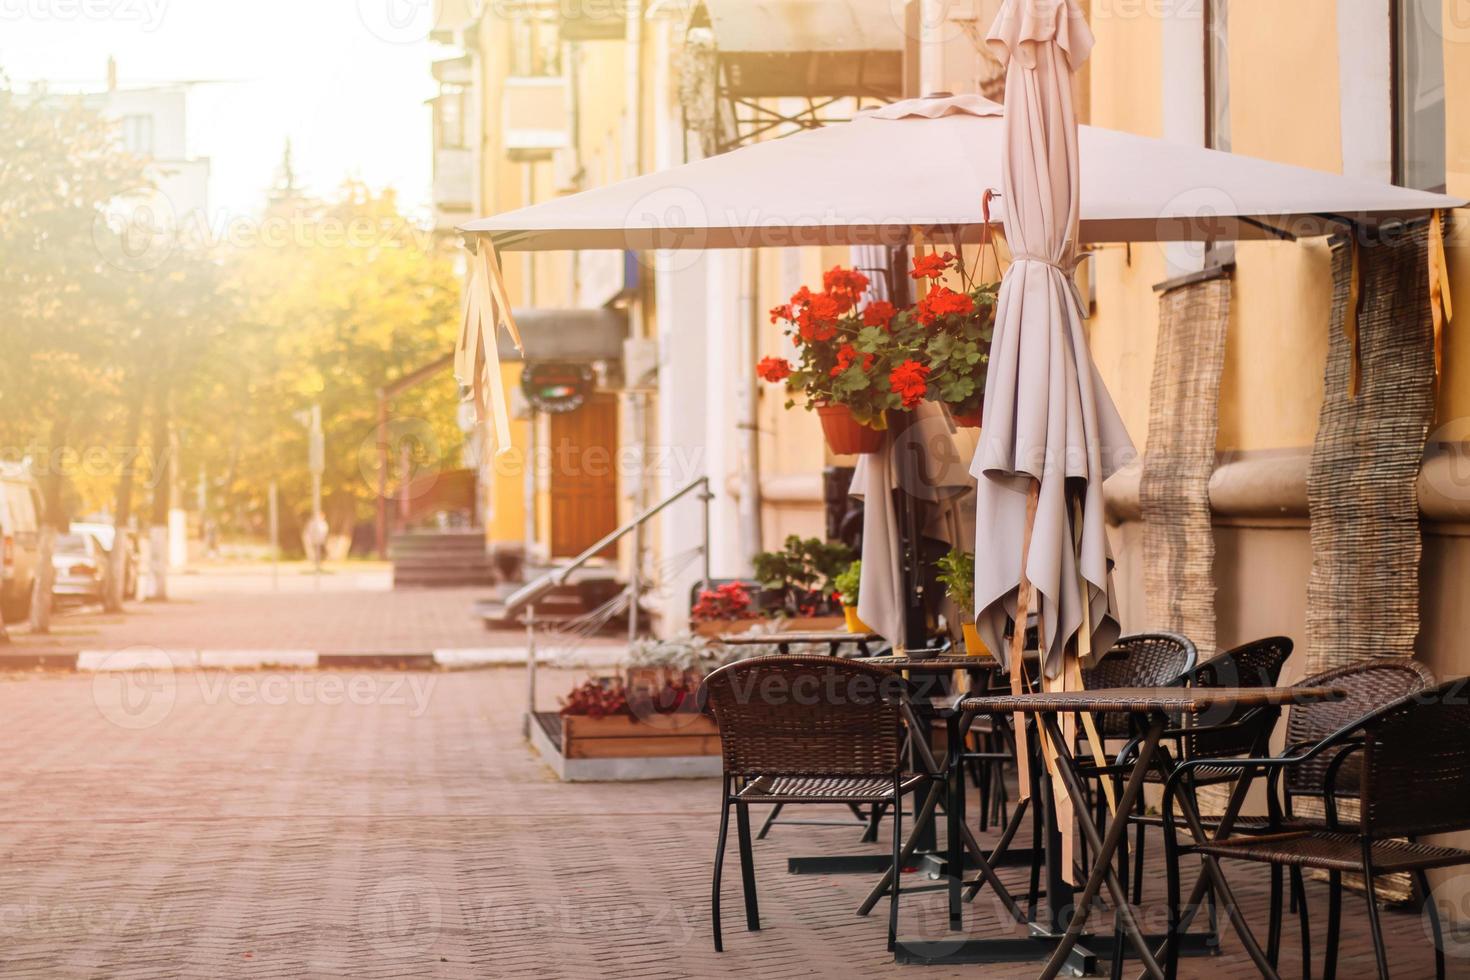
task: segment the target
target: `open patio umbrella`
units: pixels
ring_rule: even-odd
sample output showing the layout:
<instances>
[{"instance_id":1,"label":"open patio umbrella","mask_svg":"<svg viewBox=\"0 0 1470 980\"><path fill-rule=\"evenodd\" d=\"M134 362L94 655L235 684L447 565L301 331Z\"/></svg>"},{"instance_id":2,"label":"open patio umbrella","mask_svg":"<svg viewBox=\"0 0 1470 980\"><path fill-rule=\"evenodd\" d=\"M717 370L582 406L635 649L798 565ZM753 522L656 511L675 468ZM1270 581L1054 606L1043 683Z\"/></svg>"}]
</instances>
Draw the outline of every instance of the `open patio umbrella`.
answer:
<instances>
[{"instance_id":1,"label":"open patio umbrella","mask_svg":"<svg viewBox=\"0 0 1470 980\"><path fill-rule=\"evenodd\" d=\"M461 336L457 375L466 387L479 389L488 414L503 415L503 396L484 377L491 373L494 333L507 322L508 304L499 296L497 251L702 249L841 245L907 246L917 234L925 240L980 244L988 229L976 205L987 191L1000 186L1006 110L976 94L902 101L858 116L855 120L751 145L728 153L468 223L460 228L488 258L477 266L475 309ZM1075 243L1259 239L1328 234L1354 226L1369 230L1466 203L1460 199L1083 125L1077 136L1082 198ZM1009 202L1001 200L995 217L1004 217Z\"/></svg>"},{"instance_id":2,"label":"open patio umbrella","mask_svg":"<svg viewBox=\"0 0 1470 980\"><path fill-rule=\"evenodd\" d=\"M854 120L751 145L717 156L467 223L460 230L503 251L574 249L687 249L840 245L909 245L917 229L925 241L980 243L985 227L978 204L986 191L1000 187L1005 123L1003 107L976 95L907 100L861 114ZM1083 125L1077 137L1082 170L1079 243L1253 239L1330 234L1353 222L1370 229L1465 203L1447 196ZM1007 217L1010 201L1000 200L995 218Z\"/></svg>"}]
</instances>

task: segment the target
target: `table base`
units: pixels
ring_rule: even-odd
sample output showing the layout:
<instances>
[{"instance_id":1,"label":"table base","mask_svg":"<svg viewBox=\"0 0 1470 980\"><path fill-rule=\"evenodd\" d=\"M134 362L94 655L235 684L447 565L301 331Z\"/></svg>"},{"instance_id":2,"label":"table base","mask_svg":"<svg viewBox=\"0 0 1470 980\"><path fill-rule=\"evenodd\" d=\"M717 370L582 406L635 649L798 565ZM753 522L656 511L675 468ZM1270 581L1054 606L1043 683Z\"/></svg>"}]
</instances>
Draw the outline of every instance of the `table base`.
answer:
<instances>
[{"instance_id":1,"label":"table base","mask_svg":"<svg viewBox=\"0 0 1470 980\"><path fill-rule=\"evenodd\" d=\"M914 939L898 938L894 953L895 963L906 965L967 965L1040 961L1049 957L1063 938L1063 933L1050 933L1038 925L1033 925L1031 935L1022 937L954 940ZM1114 950L1114 936L1085 933L1069 955L1066 970L1076 976L1093 976L1099 973L1099 964L1111 963ZM1187 957L1215 956L1220 951L1218 935L1190 933L1181 937L1180 955ZM1161 945L1165 936L1146 936L1151 946ZM1133 957L1125 938L1125 959Z\"/></svg>"}]
</instances>

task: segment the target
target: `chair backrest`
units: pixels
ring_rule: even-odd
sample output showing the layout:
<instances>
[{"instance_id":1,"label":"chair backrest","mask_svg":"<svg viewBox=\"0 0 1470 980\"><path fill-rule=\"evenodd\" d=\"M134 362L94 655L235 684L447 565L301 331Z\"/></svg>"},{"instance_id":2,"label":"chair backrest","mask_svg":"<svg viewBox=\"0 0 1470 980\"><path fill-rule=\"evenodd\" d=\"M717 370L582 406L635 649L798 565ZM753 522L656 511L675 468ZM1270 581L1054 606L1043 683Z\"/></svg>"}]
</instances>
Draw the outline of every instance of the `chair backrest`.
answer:
<instances>
[{"instance_id":1,"label":"chair backrest","mask_svg":"<svg viewBox=\"0 0 1470 980\"><path fill-rule=\"evenodd\" d=\"M1462 678L1410 696L1381 711L1364 725L1362 800L1362 833L1374 840L1470 830L1470 685L1470 679Z\"/></svg>"},{"instance_id":2,"label":"chair backrest","mask_svg":"<svg viewBox=\"0 0 1470 980\"><path fill-rule=\"evenodd\" d=\"M1181 635L1170 633L1142 633L1120 637L1095 666L1082 670L1083 685L1088 691L1115 688L1166 687L1183 685L1196 665L1197 649L1192 641ZM1129 716L1117 713L1108 713L1098 717L1099 731L1105 737L1126 737L1129 733Z\"/></svg>"},{"instance_id":3,"label":"chair backrest","mask_svg":"<svg viewBox=\"0 0 1470 980\"><path fill-rule=\"evenodd\" d=\"M1293 649L1293 641L1285 637L1268 637L1241 645L1218 655L1196 668L1191 679L1192 686L1211 688L1233 687L1248 688L1273 687L1278 684L1281 672ZM1190 734L1186 742L1186 753L1191 758L1227 758L1244 755L1254 750L1265 726L1271 721L1273 715L1257 710L1224 715L1211 711L1195 716L1191 723L1197 726L1225 726L1217 729Z\"/></svg>"},{"instance_id":4,"label":"chair backrest","mask_svg":"<svg viewBox=\"0 0 1470 980\"><path fill-rule=\"evenodd\" d=\"M1296 706L1289 710L1286 739L1288 747L1312 745L1410 695L1432 688L1437 681L1429 669L1407 657L1373 659L1333 669L1304 679L1300 686L1334 687L1346 692L1343 700ZM1338 753L1326 752L1302 764L1288 769L1285 776L1286 788L1291 795L1318 796L1323 795L1325 775ZM1339 797L1355 796L1361 757L1344 761L1343 771L1335 780Z\"/></svg>"},{"instance_id":5,"label":"chair backrest","mask_svg":"<svg viewBox=\"0 0 1470 980\"><path fill-rule=\"evenodd\" d=\"M902 676L885 668L837 658L805 656L768 656L732 663L713 672L704 681L704 693L720 731L725 776L801 776L810 777L893 776L902 764L902 704L908 690Z\"/></svg>"}]
</instances>

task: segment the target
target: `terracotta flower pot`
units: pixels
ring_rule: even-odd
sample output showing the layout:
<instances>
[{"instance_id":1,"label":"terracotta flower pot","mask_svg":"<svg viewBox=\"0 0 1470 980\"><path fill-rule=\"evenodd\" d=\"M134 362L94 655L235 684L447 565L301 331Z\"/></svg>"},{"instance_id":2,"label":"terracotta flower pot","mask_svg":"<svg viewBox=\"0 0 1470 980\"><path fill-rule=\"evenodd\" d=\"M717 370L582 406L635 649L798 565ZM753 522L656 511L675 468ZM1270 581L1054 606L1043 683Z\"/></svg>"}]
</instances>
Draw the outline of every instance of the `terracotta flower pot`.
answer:
<instances>
[{"instance_id":1,"label":"terracotta flower pot","mask_svg":"<svg viewBox=\"0 0 1470 980\"><path fill-rule=\"evenodd\" d=\"M817 409L828 445L835 454L844 455L875 453L880 449L882 444L882 432L857 422L847 405L819 405Z\"/></svg>"},{"instance_id":2,"label":"terracotta flower pot","mask_svg":"<svg viewBox=\"0 0 1470 980\"><path fill-rule=\"evenodd\" d=\"M972 623L965 623L961 625L967 655L976 656L988 655L990 651L980 638L976 626Z\"/></svg>"},{"instance_id":3,"label":"terracotta flower pot","mask_svg":"<svg viewBox=\"0 0 1470 980\"><path fill-rule=\"evenodd\" d=\"M951 418L957 427L976 428L980 427L982 423L982 410L978 410L972 413L965 413L963 414L951 411Z\"/></svg>"},{"instance_id":4,"label":"terracotta flower pot","mask_svg":"<svg viewBox=\"0 0 1470 980\"><path fill-rule=\"evenodd\" d=\"M848 633L859 634L871 633L874 631L859 618L856 606L843 606L845 626Z\"/></svg>"}]
</instances>

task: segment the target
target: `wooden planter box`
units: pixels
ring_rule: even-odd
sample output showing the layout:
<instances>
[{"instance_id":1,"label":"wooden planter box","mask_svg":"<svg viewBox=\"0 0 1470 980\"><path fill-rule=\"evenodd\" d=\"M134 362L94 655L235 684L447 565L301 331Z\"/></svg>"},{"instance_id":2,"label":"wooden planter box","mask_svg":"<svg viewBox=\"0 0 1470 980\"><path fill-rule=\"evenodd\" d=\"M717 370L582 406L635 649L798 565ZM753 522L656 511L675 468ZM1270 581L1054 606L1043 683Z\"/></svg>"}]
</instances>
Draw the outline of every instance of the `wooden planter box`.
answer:
<instances>
[{"instance_id":1,"label":"wooden planter box","mask_svg":"<svg viewBox=\"0 0 1470 980\"><path fill-rule=\"evenodd\" d=\"M565 759L587 759L718 756L720 752L720 740L715 722L706 716L688 711L665 715L655 715L646 719L627 716L595 718L584 716L562 716L562 753Z\"/></svg>"},{"instance_id":2,"label":"wooden planter box","mask_svg":"<svg viewBox=\"0 0 1470 980\"><path fill-rule=\"evenodd\" d=\"M780 632L805 632L842 631L846 629L845 617L841 616L823 616L819 617L795 617L776 621L766 618L701 622L692 624L694 635L711 638L726 634L743 634L755 627L769 628L775 622Z\"/></svg>"}]
</instances>

